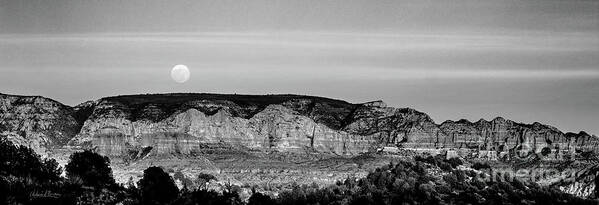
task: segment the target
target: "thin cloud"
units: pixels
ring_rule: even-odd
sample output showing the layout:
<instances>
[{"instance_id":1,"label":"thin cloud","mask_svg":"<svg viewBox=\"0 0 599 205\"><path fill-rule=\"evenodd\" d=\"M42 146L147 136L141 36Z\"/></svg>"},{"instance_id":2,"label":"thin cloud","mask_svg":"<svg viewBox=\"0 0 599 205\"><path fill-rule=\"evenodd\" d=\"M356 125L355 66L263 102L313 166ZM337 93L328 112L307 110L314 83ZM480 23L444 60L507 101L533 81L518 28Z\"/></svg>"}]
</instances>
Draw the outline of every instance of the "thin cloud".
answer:
<instances>
[{"instance_id":1,"label":"thin cloud","mask_svg":"<svg viewBox=\"0 0 599 205\"><path fill-rule=\"evenodd\" d=\"M599 39L594 35L590 35L571 33L557 33L553 35L535 35L516 33L499 35L481 34L450 34L446 35L422 33L371 33L349 32L202 32L200 33L116 33L90 34L14 35L6 34L0 36L0 43L82 42L113 43L125 42L130 43L158 43L185 44L207 44L253 46L264 46L302 48L325 49L407 50L521 50L532 51L536 50L551 51L565 51L588 50L599 51Z\"/></svg>"},{"instance_id":2,"label":"thin cloud","mask_svg":"<svg viewBox=\"0 0 599 205\"><path fill-rule=\"evenodd\" d=\"M599 68L594 66L599 58L599 38L581 34L565 33L553 35L532 35L517 32L499 35L469 33L445 35L425 33L370 33L348 32L206 32L201 33L119 33L85 34L23 35L0 35L0 54L0 67L81 67L116 67L133 68L185 62L205 72L210 72L214 75L228 75L232 73L245 73L247 77L259 78L284 73L277 77L288 77L287 73L293 73L292 78L311 78L315 72L326 78L377 79L455 79L480 78L513 79L598 78ZM23 56L16 59L9 56ZM43 52L49 49L53 52Z\"/></svg>"}]
</instances>

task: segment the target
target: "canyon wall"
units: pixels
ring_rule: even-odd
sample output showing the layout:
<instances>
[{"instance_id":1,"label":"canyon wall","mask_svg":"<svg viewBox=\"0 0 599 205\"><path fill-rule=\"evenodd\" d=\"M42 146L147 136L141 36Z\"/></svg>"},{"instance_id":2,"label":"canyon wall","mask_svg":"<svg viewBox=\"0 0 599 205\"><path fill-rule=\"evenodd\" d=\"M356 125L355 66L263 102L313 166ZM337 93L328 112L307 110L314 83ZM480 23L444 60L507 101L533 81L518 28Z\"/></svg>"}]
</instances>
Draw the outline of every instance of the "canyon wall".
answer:
<instances>
[{"instance_id":1,"label":"canyon wall","mask_svg":"<svg viewBox=\"0 0 599 205\"><path fill-rule=\"evenodd\" d=\"M43 153L47 147L59 147L65 145L71 138L77 134L80 126L78 122L73 116L73 110L69 107L58 102L50 99L38 96L21 96L0 94L0 135L7 137L10 140L17 144L31 147L39 153Z\"/></svg>"},{"instance_id":2,"label":"canyon wall","mask_svg":"<svg viewBox=\"0 0 599 205\"><path fill-rule=\"evenodd\" d=\"M517 123L500 117L488 121L482 119L476 122L470 122L466 120L454 121L446 121L439 126L447 136L445 147L474 149L493 152L498 154L504 152L530 152L539 153L542 158L559 160L563 159L564 155L574 155L577 153L592 152L597 150L599 143L598 138L584 132L576 133L564 133L553 127L536 122L532 124Z\"/></svg>"},{"instance_id":3,"label":"canyon wall","mask_svg":"<svg viewBox=\"0 0 599 205\"><path fill-rule=\"evenodd\" d=\"M71 147L97 149L104 154L114 156L126 155L133 150L149 148L160 154L193 154L201 149L201 144L224 144L258 150L286 152L318 152L335 155L354 155L379 149L383 147L396 147L420 150L454 149L461 153L472 154L493 159L526 151L538 153L545 159L561 159L565 156L580 155L597 150L598 137L584 133L564 133L553 127L536 122L532 124L519 123L499 117L490 121L482 120L471 122L466 120L448 121L437 124L426 114L410 108L393 108L380 101L357 104L319 97L290 95L267 95L263 96L204 94L163 94L159 95L139 95L108 97L71 107L43 97L29 96L0 95L0 133L9 139L29 146L46 147L67 145Z\"/></svg>"},{"instance_id":4,"label":"canyon wall","mask_svg":"<svg viewBox=\"0 0 599 205\"><path fill-rule=\"evenodd\" d=\"M101 110L105 115L94 115L85 122L79 134L71 141L69 145L99 147L100 152L110 155L122 155L124 150L133 147L161 147L159 153L174 153L181 149L185 155L200 148L199 143L222 143L235 146L241 146L252 149L269 150L274 150L282 152L300 152L313 151L329 153L340 155L352 155L374 150L378 141L376 135L363 136L332 129L282 105L270 105L248 119L234 116L229 109L220 109L214 113L208 115L196 109L192 108L175 113L169 117L158 121L144 120L132 121L122 116L121 112L111 110L117 105L106 105L111 102L100 102L96 109L110 109L111 111Z\"/></svg>"}]
</instances>

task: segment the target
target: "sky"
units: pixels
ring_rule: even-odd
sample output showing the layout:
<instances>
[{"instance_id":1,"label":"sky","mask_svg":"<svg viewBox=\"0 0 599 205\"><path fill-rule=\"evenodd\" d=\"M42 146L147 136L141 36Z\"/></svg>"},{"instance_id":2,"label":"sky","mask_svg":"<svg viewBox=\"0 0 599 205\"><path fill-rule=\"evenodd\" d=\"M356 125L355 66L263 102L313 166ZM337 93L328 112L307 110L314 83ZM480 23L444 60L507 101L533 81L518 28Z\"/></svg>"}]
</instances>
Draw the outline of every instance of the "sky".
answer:
<instances>
[{"instance_id":1,"label":"sky","mask_svg":"<svg viewBox=\"0 0 599 205\"><path fill-rule=\"evenodd\" d=\"M499 116L526 123L539 122L552 125L564 131L599 133L599 1L575 0L415 0L371 1L367 0L241 1L218 0L180 1L114 0L90 1L0 0L0 93L45 96L72 105L106 96L145 93L192 92L253 94L287 93L313 95L341 99L354 103L381 100L394 107L411 107L427 113L438 123L448 120L468 119L474 121L483 118L489 120ZM177 64L187 65L191 72L191 79L181 85L170 78L170 69Z\"/></svg>"}]
</instances>

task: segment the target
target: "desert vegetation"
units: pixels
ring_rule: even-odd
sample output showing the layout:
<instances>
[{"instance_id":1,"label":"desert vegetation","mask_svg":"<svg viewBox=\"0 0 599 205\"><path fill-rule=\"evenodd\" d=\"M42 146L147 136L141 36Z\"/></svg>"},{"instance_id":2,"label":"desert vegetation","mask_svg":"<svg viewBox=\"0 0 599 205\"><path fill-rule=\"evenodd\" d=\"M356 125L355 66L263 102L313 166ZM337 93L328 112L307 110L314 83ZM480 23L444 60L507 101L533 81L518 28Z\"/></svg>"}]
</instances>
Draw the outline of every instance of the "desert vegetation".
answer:
<instances>
[{"instance_id":1,"label":"desert vegetation","mask_svg":"<svg viewBox=\"0 0 599 205\"><path fill-rule=\"evenodd\" d=\"M277 204L499 204L596 204L596 201L579 198L549 187L543 187L531 182L523 182L515 179L510 181L490 178L479 177L483 172L461 166L463 162L457 158L446 159L439 156L416 157L412 160L404 160L377 168L364 178L348 178L326 187L315 185L293 185L291 189L272 196L254 190L248 200L242 200L239 194L239 187L229 185L222 191L209 190L204 186L194 186L189 181L181 190L176 186L174 178L185 178L176 173L172 178L163 168L153 166L146 169L138 182L130 182L127 186L115 183L108 158L91 151L78 152L71 155L69 163L65 167L66 176L61 176L62 170L54 160L42 158L29 148L22 146L15 146L9 141L2 139L0 143L0 204L172 204L176 205L207 204L262 204L266 205ZM209 174L201 174L196 178L200 185L217 178ZM476 168L485 168L487 166L476 164Z\"/></svg>"}]
</instances>

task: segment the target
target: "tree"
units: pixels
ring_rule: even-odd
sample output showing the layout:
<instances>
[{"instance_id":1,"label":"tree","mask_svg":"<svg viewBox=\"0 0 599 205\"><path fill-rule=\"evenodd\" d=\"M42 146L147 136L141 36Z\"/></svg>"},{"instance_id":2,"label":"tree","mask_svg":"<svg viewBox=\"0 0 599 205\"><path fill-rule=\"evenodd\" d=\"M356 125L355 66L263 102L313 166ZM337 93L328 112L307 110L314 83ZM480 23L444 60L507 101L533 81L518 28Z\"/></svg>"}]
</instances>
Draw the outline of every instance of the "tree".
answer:
<instances>
[{"instance_id":1,"label":"tree","mask_svg":"<svg viewBox=\"0 0 599 205\"><path fill-rule=\"evenodd\" d=\"M30 148L22 145L15 145L11 142L2 136L0 136L0 175L4 176L27 177L34 180L37 182L47 182L59 180L61 171L57 162L53 159L43 159Z\"/></svg>"},{"instance_id":2,"label":"tree","mask_svg":"<svg viewBox=\"0 0 599 205\"><path fill-rule=\"evenodd\" d=\"M210 174L202 173L200 173L197 178L198 187L201 189L206 189L206 183L210 182L212 180L216 180L218 179L214 176Z\"/></svg>"},{"instance_id":3,"label":"tree","mask_svg":"<svg viewBox=\"0 0 599 205\"><path fill-rule=\"evenodd\" d=\"M110 162L109 158L88 150L81 152L77 152L71 155L69 163L66 166L66 174L69 179L74 180L82 180L83 185L95 187L106 187L115 185L115 181L113 177L111 168L110 167Z\"/></svg>"},{"instance_id":4,"label":"tree","mask_svg":"<svg viewBox=\"0 0 599 205\"><path fill-rule=\"evenodd\" d=\"M148 168L144 171L144 175L142 179L138 182L139 189L141 190L142 204L165 204L170 202L177 198L179 191L175 184L173 180L162 168L153 166Z\"/></svg>"},{"instance_id":5,"label":"tree","mask_svg":"<svg viewBox=\"0 0 599 205\"><path fill-rule=\"evenodd\" d=\"M474 162L472 166L472 168L478 170L485 169L489 169L491 168L489 164L482 162Z\"/></svg>"},{"instance_id":6,"label":"tree","mask_svg":"<svg viewBox=\"0 0 599 205\"><path fill-rule=\"evenodd\" d=\"M543 147L545 148L542 148L541 153L543 156L547 156L551 153L551 149L547 147Z\"/></svg>"},{"instance_id":7,"label":"tree","mask_svg":"<svg viewBox=\"0 0 599 205\"><path fill-rule=\"evenodd\" d=\"M276 204L275 200L271 199L272 198L268 196L258 192L254 192L251 196L248 201L248 205L274 205Z\"/></svg>"},{"instance_id":8,"label":"tree","mask_svg":"<svg viewBox=\"0 0 599 205\"><path fill-rule=\"evenodd\" d=\"M458 166L463 164L462 160L458 159L460 158L454 157L446 160L448 164L449 163L450 164L452 168L456 168Z\"/></svg>"}]
</instances>

